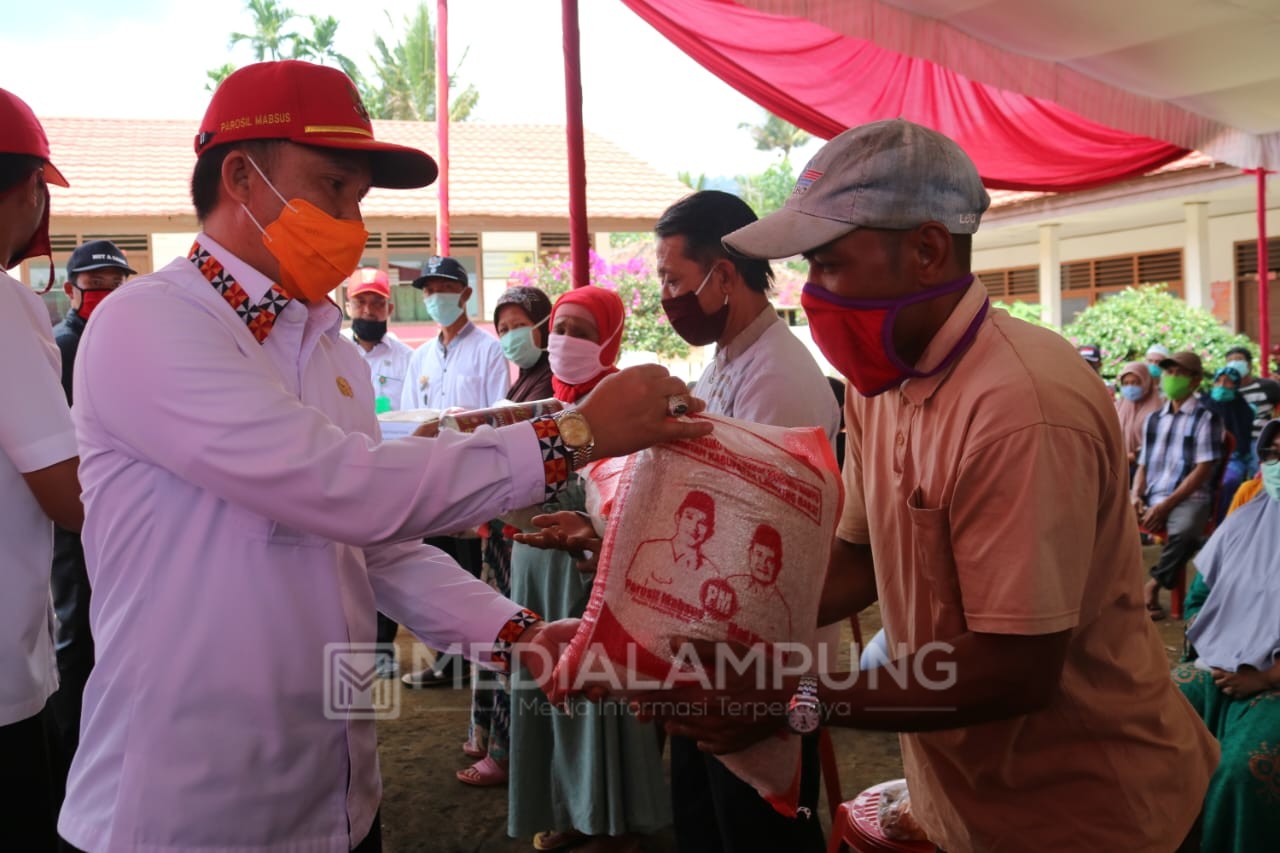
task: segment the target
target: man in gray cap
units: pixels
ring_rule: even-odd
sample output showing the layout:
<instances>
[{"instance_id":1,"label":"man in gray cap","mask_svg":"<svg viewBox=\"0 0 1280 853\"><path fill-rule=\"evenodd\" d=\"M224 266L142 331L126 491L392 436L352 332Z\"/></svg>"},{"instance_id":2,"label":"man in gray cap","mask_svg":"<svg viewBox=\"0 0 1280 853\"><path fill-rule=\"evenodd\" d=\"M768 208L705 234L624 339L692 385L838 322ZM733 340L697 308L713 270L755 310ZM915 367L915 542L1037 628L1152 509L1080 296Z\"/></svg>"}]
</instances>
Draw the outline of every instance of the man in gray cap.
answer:
<instances>
[{"instance_id":1,"label":"man in gray cap","mask_svg":"<svg viewBox=\"0 0 1280 853\"><path fill-rule=\"evenodd\" d=\"M950 138L904 120L855 127L830 141L805 168L784 208L725 237L727 247L750 258L806 257L811 269L802 297L814 340L856 389L847 402L846 500L822 601L823 622L846 618L878 599L896 670L892 677L780 677L759 688L754 673L727 678L714 693L692 687L658 695L667 709L701 701L707 715L668 720L670 733L695 737L711 751L731 751L786 727L809 732L820 723L899 731L913 814L932 842L948 852L1031 847L1044 850L1174 850L1191 832L1218 755L1217 745L1171 682L1164 649L1143 608L1139 540L1126 489L1128 465L1111 398L1066 339L992 309L986 290L970 272L971 238L990 201L972 161ZM722 649L694 643L705 664Z\"/></svg>"}]
</instances>

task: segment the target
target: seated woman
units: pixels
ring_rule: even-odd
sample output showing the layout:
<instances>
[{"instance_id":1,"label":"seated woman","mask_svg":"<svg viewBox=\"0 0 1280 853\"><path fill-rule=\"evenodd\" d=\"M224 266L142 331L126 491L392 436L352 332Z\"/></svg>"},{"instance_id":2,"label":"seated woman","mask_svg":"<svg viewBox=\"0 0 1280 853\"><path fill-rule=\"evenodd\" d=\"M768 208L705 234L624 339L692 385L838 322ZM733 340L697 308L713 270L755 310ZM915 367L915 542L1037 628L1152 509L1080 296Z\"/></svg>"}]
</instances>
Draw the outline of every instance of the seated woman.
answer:
<instances>
[{"instance_id":1,"label":"seated woman","mask_svg":"<svg viewBox=\"0 0 1280 853\"><path fill-rule=\"evenodd\" d=\"M1277 419L1263 429L1257 446L1264 492L1229 515L1195 560L1201 575L1188 598L1188 613L1194 611L1187 635L1199 656L1197 662L1180 664L1174 671L1174 679L1222 745L1221 763L1210 784L1203 810L1202 848L1206 853L1274 850L1280 835L1280 423Z\"/></svg>"},{"instance_id":2,"label":"seated woman","mask_svg":"<svg viewBox=\"0 0 1280 853\"><path fill-rule=\"evenodd\" d=\"M1215 518L1219 523L1225 515L1235 492L1253 469L1252 429L1255 415L1253 409L1238 392L1241 381L1240 375L1232 367L1224 367L1215 372L1209 399L1205 401L1207 406L1221 417L1224 425L1235 441L1235 448L1224 471L1215 514Z\"/></svg>"},{"instance_id":3,"label":"seated woman","mask_svg":"<svg viewBox=\"0 0 1280 853\"><path fill-rule=\"evenodd\" d=\"M1138 452L1141 448L1147 416L1159 408L1163 402L1157 392L1154 376L1145 362L1136 361L1126 364L1117 377L1119 392L1115 405L1129 462L1131 479L1136 465Z\"/></svg>"},{"instance_id":4,"label":"seated woman","mask_svg":"<svg viewBox=\"0 0 1280 853\"><path fill-rule=\"evenodd\" d=\"M508 833L516 838L533 836L535 850L578 848L596 851L638 850L640 838L671 823L670 800L654 725L639 723L623 704L599 705L577 699L571 715L553 709L535 686L512 681ZM624 307L616 292L593 286L571 290L559 297L552 311L548 344L554 396L566 404L580 403L605 376L615 371L623 333ZM524 543L518 535L511 557L511 598L551 619L582 616L590 595L594 576L579 570L578 555L565 550L543 550ZM543 511L585 509L585 491L575 483Z\"/></svg>"}]
</instances>

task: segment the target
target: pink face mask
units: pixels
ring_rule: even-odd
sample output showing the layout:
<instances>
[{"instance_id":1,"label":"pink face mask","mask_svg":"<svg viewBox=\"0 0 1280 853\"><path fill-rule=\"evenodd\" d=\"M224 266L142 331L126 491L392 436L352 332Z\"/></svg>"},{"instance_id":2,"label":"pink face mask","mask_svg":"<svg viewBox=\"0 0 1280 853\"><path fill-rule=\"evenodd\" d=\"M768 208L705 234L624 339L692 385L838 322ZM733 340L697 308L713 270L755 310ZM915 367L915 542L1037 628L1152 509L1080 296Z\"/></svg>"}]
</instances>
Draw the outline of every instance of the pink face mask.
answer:
<instances>
[{"instance_id":1,"label":"pink face mask","mask_svg":"<svg viewBox=\"0 0 1280 853\"><path fill-rule=\"evenodd\" d=\"M968 346L987 312L987 304L978 314L962 338L934 369L923 372L903 363L893 346L893 332L898 314L904 307L965 289L974 281L971 274L926 291L897 299L848 299L812 284L806 284L802 290L801 304L809 321L814 340L830 364L847 377L862 396L875 396L896 387L909 378L934 375L949 366Z\"/></svg>"},{"instance_id":2,"label":"pink face mask","mask_svg":"<svg viewBox=\"0 0 1280 853\"><path fill-rule=\"evenodd\" d=\"M621 330L620 326L609 338L599 343L563 334L551 333L548 338L548 351L550 366L553 374L563 382L572 385L580 385L590 381L612 365L602 363L602 351Z\"/></svg>"}]
</instances>

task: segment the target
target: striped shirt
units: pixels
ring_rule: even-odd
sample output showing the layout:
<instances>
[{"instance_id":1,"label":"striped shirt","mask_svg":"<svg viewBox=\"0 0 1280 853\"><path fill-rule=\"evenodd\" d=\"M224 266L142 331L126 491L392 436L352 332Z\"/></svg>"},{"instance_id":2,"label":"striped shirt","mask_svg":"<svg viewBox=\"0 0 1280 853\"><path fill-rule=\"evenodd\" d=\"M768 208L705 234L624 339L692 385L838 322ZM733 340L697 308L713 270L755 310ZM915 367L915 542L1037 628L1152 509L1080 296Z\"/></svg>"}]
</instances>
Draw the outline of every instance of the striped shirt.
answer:
<instances>
[{"instance_id":1,"label":"striped shirt","mask_svg":"<svg viewBox=\"0 0 1280 853\"><path fill-rule=\"evenodd\" d=\"M1201 403L1198 395L1193 395L1175 412L1170 402L1148 415L1144 428L1144 440L1138 463L1146 468L1147 491L1144 497L1150 506L1170 496L1198 464L1214 461L1223 458L1223 426L1220 418ZM1207 481L1190 496L1193 500L1208 500L1212 496L1213 482Z\"/></svg>"}]
</instances>

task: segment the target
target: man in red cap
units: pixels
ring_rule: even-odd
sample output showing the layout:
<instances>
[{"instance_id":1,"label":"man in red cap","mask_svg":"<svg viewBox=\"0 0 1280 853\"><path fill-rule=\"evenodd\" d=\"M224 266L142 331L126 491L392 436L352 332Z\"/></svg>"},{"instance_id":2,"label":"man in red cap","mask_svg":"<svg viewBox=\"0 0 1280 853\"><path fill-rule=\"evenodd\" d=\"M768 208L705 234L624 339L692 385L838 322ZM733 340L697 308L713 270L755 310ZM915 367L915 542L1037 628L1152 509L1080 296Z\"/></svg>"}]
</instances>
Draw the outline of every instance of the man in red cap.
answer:
<instances>
[{"instance_id":1,"label":"man in red cap","mask_svg":"<svg viewBox=\"0 0 1280 853\"><path fill-rule=\"evenodd\" d=\"M368 267L357 270L348 282L346 309L352 320L350 328L343 331L343 335L356 344L370 370L374 390L376 411L380 413L399 410L402 389L413 350L387 329L392 306L388 275L381 269Z\"/></svg>"},{"instance_id":2,"label":"man in red cap","mask_svg":"<svg viewBox=\"0 0 1280 853\"><path fill-rule=\"evenodd\" d=\"M413 350L387 329L392 305L388 276L383 270L371 267L358 269L348 282L346 309L352 320L350 328L341 333L356 345L369 368L375 397L375 410L378 414L398 409L403 384ZM377 617L377 642L380 647L376 664L378 677L393 678L399 674L399 666L395 656L394 643L399 623L379 611Z\"/></svg>"},{"instance_id":3,"label":"man in red cap","mask_svg":"<svg viewBox=\"0 0 1280 853\"><path fill-rule=\"evenodd\" d=\"M215 93L199 129L191 188L202 229L188 255L132 283L98 307L81 343L73 417L85 458L85 547L95 603L92 620L98 658L86 688L81 739L59 824L63 839L80 848L231 851L380 850L380 788L373 717L375 611L383 611L436 647L460 646L480 665L506 672L517 654L535 678L543 677L574 624L546 625L420 541L423 536L461 529L558 494L573 469L587 459L629 453L658 441L706 434L710 426L666 417L668 399L685 387L659 367L636 368L604 383L579 410L504 428L378 443L374 397L357 351L339 337L341 314L327 295L355 271L366 242L359 204L370 187L417 188L433 181L437 166L424 152L379 141L351 80L339 71L296 60L247 65L227 78Z\"/></svg>"},{"instance_id":4,"label":"man in red cap","mask_svg":"<svg viewBox=\"0 0 1280 853\"><path fill-rule=\"evenodd\" d=\"M76 439L60 383L60 360L43 302L26 286L2 272L28 258L49 254L49 184L68 185L51 161L46 134L26 102L0 88L0 396L7 402L0 410L0 549L5 567L0 576L0 757L0 850L50 850L57 844L54 828L56 801L45 737L46 704L58 683L52 638L49 583L54 523L78 531L82 523Z\"/></svg>"}]
</instances>

